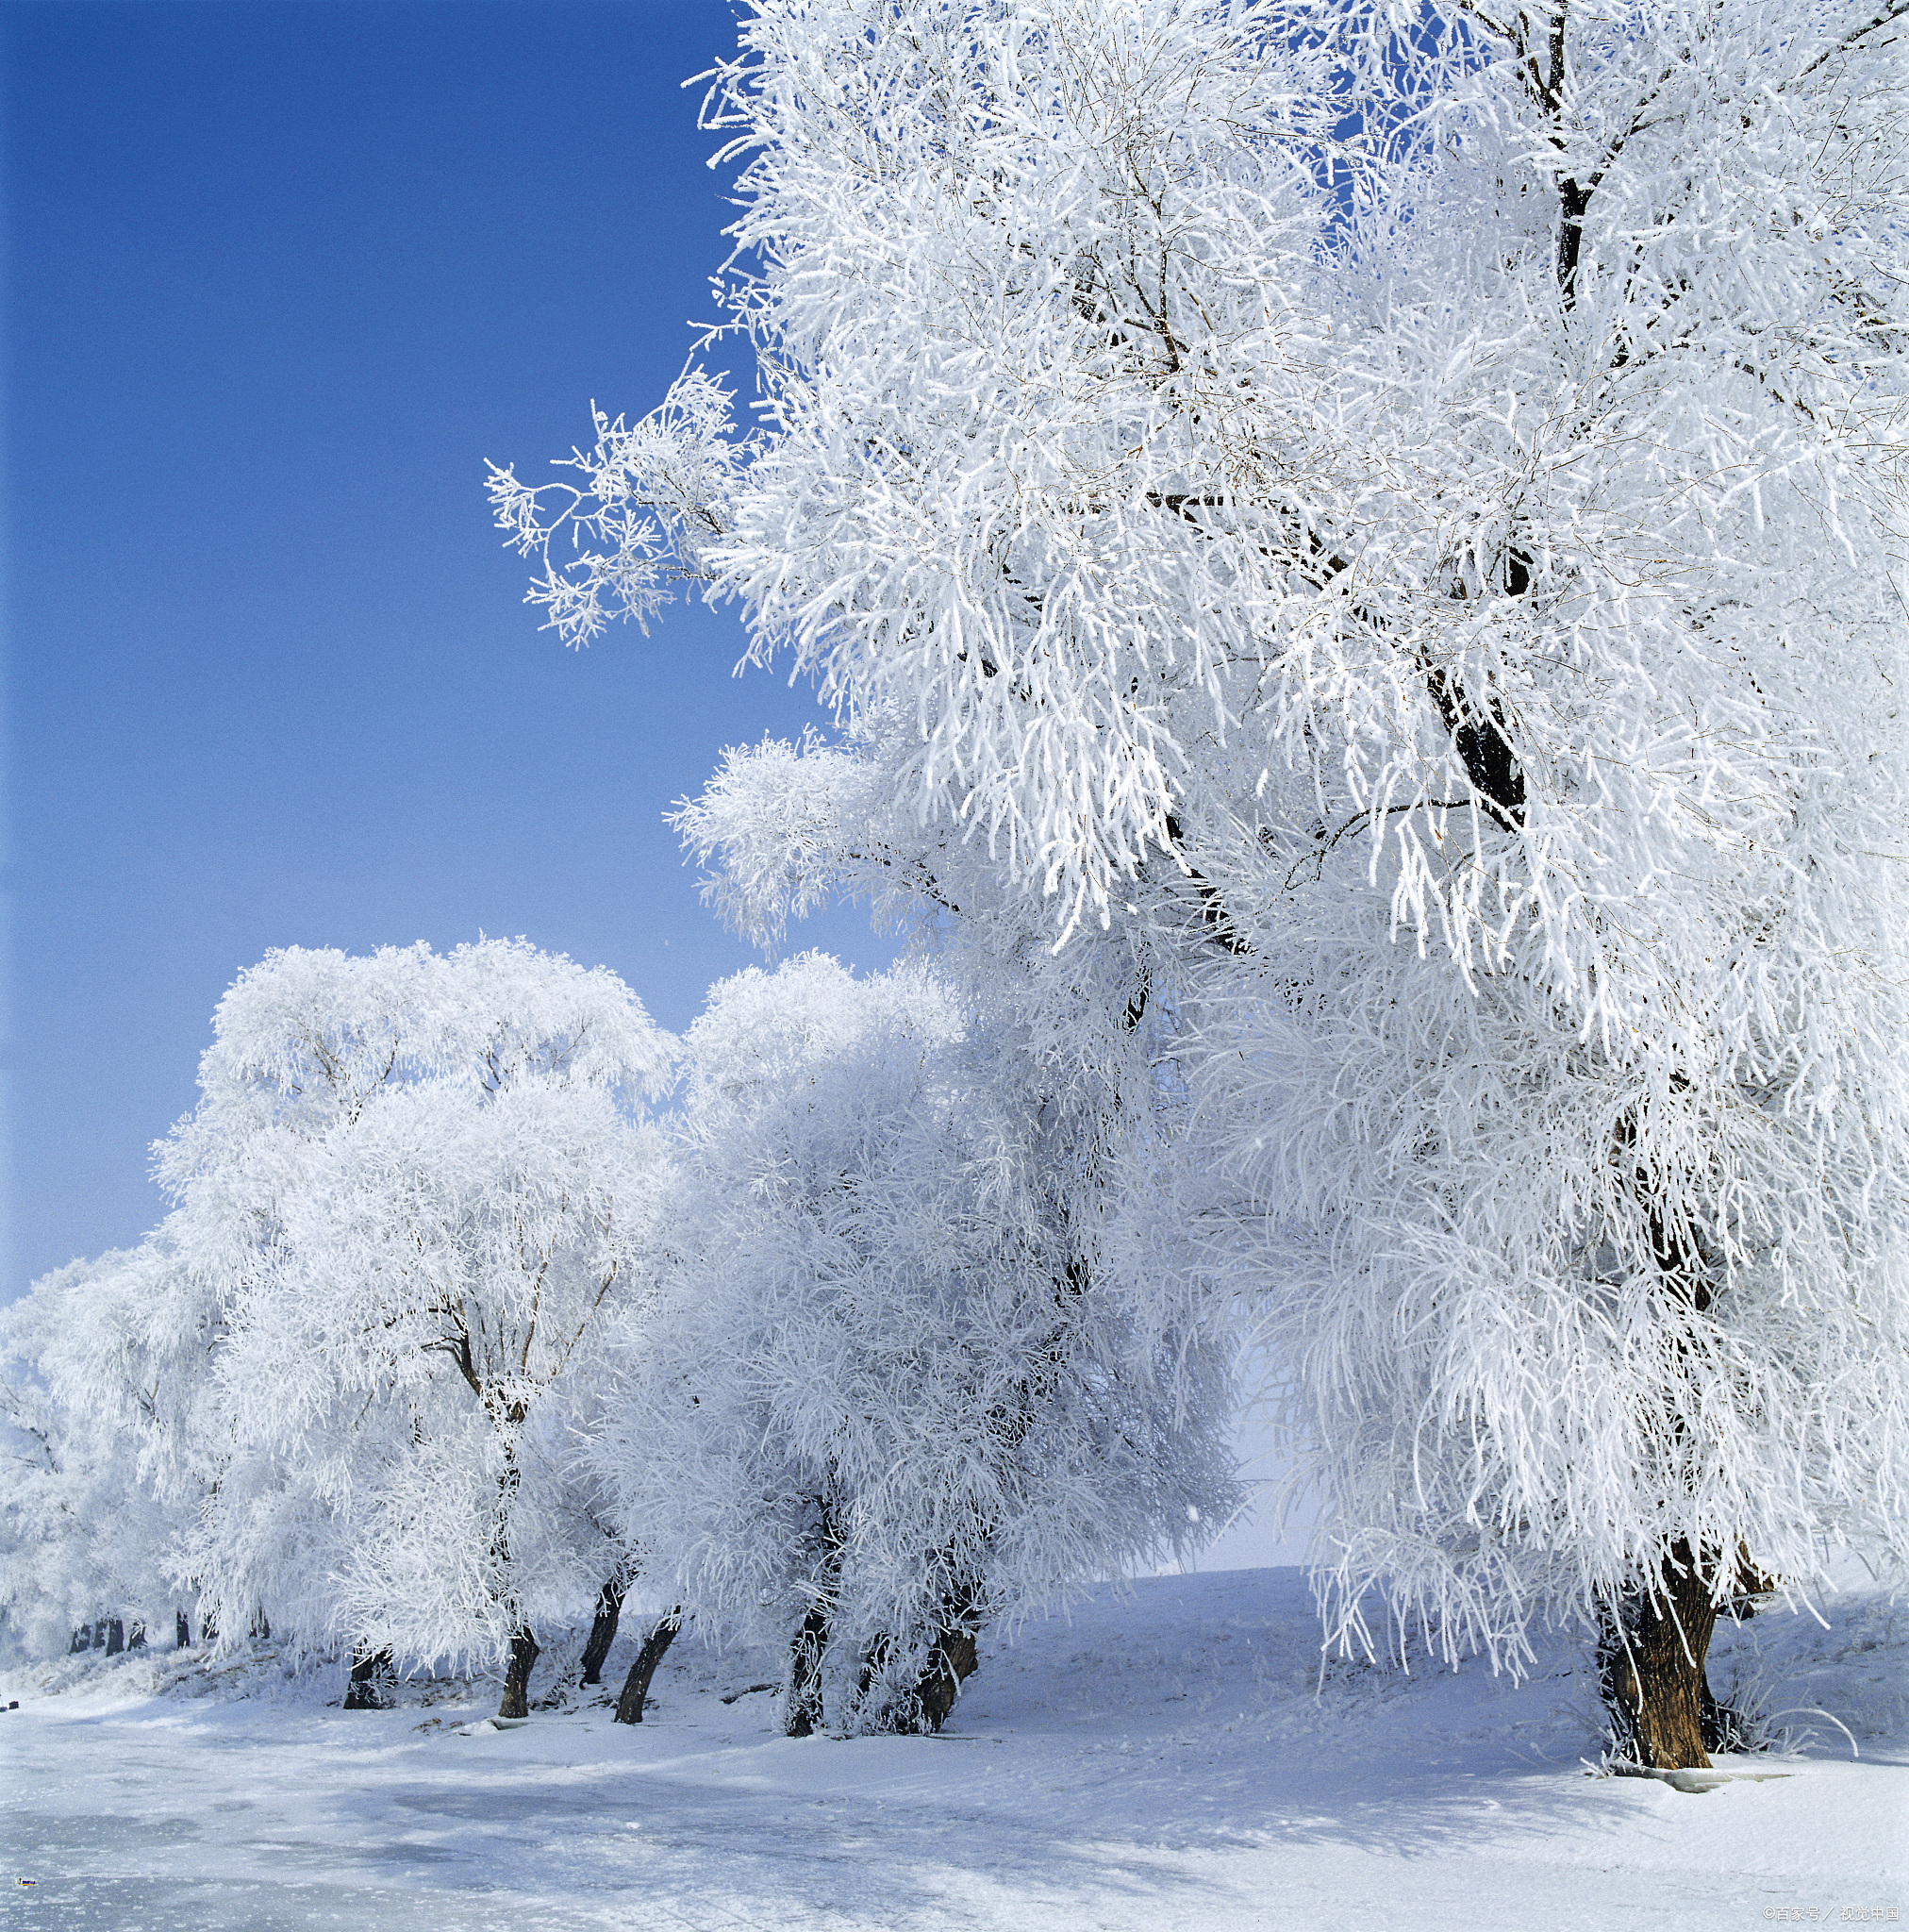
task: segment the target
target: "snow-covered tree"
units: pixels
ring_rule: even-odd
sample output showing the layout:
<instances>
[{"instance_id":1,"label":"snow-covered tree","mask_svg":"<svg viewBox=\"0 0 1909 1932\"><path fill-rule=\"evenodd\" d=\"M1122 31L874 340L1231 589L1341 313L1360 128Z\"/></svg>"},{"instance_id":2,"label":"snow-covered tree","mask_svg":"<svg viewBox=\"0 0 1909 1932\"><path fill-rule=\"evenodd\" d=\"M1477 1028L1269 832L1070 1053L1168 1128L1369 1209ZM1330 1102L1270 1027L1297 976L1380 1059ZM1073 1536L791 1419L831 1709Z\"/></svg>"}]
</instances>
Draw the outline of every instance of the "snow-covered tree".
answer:
<instances>
[{"instance_id":1,"label":"snow-covered tree","mask_svg":"<svg viewBox=\"0 0 1909 1932\"><path fill-rule=\"evenodd\" d=\"M573 1613L594 1597L616 1557L573 1470L573 1440L598 1369L606 1311L639 1296L660 1147L637 1110L669 1075L668 1043L620 980L517 942L483 941L438 958L423 945L359 958L289 948L242 975L219 1007L197 1108L158 1149L158 1172L180 1203L168 1226L192 1271L217 1285L224 1330L214 1360L222 1455L214 1493L179 1558L216 1607L221 1631L240 1629L257 1604L309 1644L351 1641L360 1675L386 1655L511 1654L505 1703L521 1715L539 1615Z\"/></svg>"},{"instance_id":2,"label":"snow-covered tree","mask_svg":"<svg viewBox=\"0 0 1909 1932\"><path fill-rule=\"evenodd\" d=\"M744 601L760 658L787 649L839 708L846 742L733 763L691 824L744 923L835 890L926 904L997 957L1025 958L1033 926L1067 942L1036 1004L1064 1013L1067 967L1174 1014L1204 1127L1189 1195L1215 1284L1250 1296L1283 1364L1301 1472L1326 1484L1325 1600L1342 1638L1365 1585L1517 1669L1533 1616L1602 1620L1618 1727L1646 1762L1697 1762L1702 1650L1717 1608L1757 1583L1820 1579L1825 1541L1909 1543L1905 791L1902 454L1905 227L1901 0L1558 0L1352 8L1167 0L759 0L710 93L709 119L746 156L727 300L762 372L757 429L731 440L722 392L697 370L637 429L603 420L568 496L494 476L499 520L548 566L536 592L573 641L688 579ZM782 819L738 808L804 785L819 799Z\"/></svg>"},{"instance_id":3,"label":"snow-covered tree","mask_svg":"<svg viewBox=\"0 0 1909 1932\"><path fill-rule=\"evenodd\" d=\"M160 1501L149 1446L156 1409L165 1399L165 1373L145 1344L144 1330L163 1294L161 1248L151 1244L58 1269L0 1314L0 1401L4 1401L7 1441L0 1493L0 1615L8 1633L32 1654L62 1646L75 1627L108 1616L121 1624L122 1639L137 1629L172 1630L179 1595L171 1582L170 1555L194 1498L182 1484Z\"/></svg>"},{"instance_id":4,"label":"snow-covered tree","mask_svg":"<svg viewBox=\"0 0 1909 1932\"><path fill-rule=\"evenodd\" d=\"M608 1409L600 1458L650 1582L780 1645L788 1657L788 1728L938 1729L972 1668L979 1627L1157 1553L1198 1544L1232 1506L1225 1352L1187 1336L1147 1332L1157 1312L1137 1269L1151 1246L1087 1184L1069 1109L1030 1076L1022 1041L965 1012L947 986L915 964L858 982L829 958L810 955L723 982L687 1038L686 1148L672 1212L679 1253L658 1303L631 1340L622 1391Z\"/></svg>"}]
</instances>

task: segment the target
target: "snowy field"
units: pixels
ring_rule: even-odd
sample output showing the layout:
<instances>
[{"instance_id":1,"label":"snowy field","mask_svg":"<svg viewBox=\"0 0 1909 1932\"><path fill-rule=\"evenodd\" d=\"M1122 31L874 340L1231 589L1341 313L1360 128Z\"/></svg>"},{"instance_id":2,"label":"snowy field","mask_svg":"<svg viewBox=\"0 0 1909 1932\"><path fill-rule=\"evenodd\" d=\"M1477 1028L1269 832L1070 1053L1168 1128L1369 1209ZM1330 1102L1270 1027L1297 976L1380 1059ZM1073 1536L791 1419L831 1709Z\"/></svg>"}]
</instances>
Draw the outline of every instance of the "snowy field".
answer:
<instances>
[{"instance_id":1,"label":"snowy field","mask_svg":"<svg viewBox=\"0 0 1909 1932\"><path fill-rule=\"evenodd\" d=\"M1909 1922L1909 1607L1857 1589L1829 1607L1831 1628L1780 1612L1719 1633L1710 1674L1719 1691L1749 1689L1765 1709L1814 1706L1850 1727L1797 1710L1788 1752L1732 1763L1768 1775L1690 1794L1654 1781L1587 1776L1598 1744L1584 1655L1560 1641L1521 1687L1471 1667L1455 1675L1318 1662L1316 1624L1299 1572L1278 1569L1152 1579L991 1645L943 1738L791 1740L779 1736L767 1657L680 1641L659 1674L645 1725L619 1728L601 1704L467 1735L495 1704L494 1685L410 1684L402 1709L349 1715L330 1707L340 1674L292 1681L270 1653L209 1674L194 1653L67 1659L8 1676L6 1925L118 1932L213 1928L552 1928L988 1927L1198 1932L1225 1927L1714 1926ZM621 1679L641 1619L630 1619L605 1678ZM567 1655L553 1644L532 1693L545 1690Z\"/></svg>"}]
</instances>

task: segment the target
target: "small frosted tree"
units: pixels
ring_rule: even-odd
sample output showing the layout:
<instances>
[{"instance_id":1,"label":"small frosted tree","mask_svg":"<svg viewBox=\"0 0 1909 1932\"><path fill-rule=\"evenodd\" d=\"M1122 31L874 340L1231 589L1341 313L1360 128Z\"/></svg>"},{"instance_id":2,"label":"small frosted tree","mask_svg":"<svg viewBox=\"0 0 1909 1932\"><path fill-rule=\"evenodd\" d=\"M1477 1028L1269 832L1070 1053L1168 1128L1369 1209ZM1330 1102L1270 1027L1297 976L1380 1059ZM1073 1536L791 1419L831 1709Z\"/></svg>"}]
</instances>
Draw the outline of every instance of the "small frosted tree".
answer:
<instances>
[{"instance_id":1,"label":"small frosted tree","mask_svg":"<svg viewBox=\"0 0 1909 1932\"><path fill-rule=\"evenodd\" d=\"M439 958L423 946L360 958L288 949L243 975L219 1007L197 1109L159 1149L158 1171L180 1202L170 1226L191 1265L219 1285L225 1328L215 1364L224 1455L216 1492L180 1558L217 1605L221 1630L260 1602L311 1642L350 1638L359 1677L390 1655L508 1654L505 1714L523 1714L538 1614L568 1613L594 1596L615 1559L573 1474L572 1435L588 1404L606 1307L639 1297L659 1148L635 1110L669 1076L668 1044L621 981L517 942L484 941Z\"/></svg>"},{"instance_id":2,"label":"small frosted tree","mask_svg":"<svg viewBox=\"0 0 1909 1932\"><path fill-rule=\"evenodd\" d=\"M1837 1538L1901 1552L1905 1539L1904 988L1903 243L1900 5L1855 2L1374 8L1034 0L958 6L761 5L716 77L708 116L744 156L730 315L758 351L761 427L729 441L719 391L696 371L635 431L605 420L567 497L495 475L499 519L547 568L535 592L573 641L688 579L745 600L758 657L788 649L842 710L850 751L822 813L721 830L725 892L791 905L828 888L915 897L991 938L1038 923L1175 1014L1205 1130L1188 1199L1217 1287L1253 1302L1284 1361L1295 1450L1327 1488L1324 1598L1342 1638L1366 1583L1516 1669L1535 1616L1600 1623L1619 1741L1649 1764L1701 1762L1702 1657L1717 1608L1771 1576L1804 1589Z\"/></svg>"},{"instance_id":3,"label":"small frosted tree","mask_svg":"<svg viewBox=\"0 0 1909 1932\"><path fill-rule=\"evenodd\" d=\"M121 1625L123 1641L138 1629L170 1629L177 1595L172 1580L172 1549L203 1491L190 1480L158 1485L154 1440L163 1409L181 1389L151 1340L166 1297L164 1244L152 1243L55 1270L0 1315L0 1400L4 1400L7 1442L0 1495L0 1614L13 1638L37 1654L64 1642L72 1629L108 1615Z\"/></svg>"},{"instance_id":4,"label":"small frosted tree","mask_svg":"<svg viewBox=\"0 0 1909 1932\"><path fill-rule=\"evenodd\" d=\"M739 1621L788 1655L787 1728L938 1729L954 1703L983 1625L1158 1553L1196 1545L1232 1506L1225 1351L1183 1335L1147 1336L1153 1310L1131 1264L1149 1249L1144 1230L1120 1229L1071 1171L1064 1111L1028 1083L1024 1043L970 1020L946 986L917 965L858 982L829 959L812 955L722 983L687 1037L686 1149L674 1208L679 1255L656 1307L626 1351L622 1392L609 1407L599 1461L652 1579L673 1578L687 1607Z\"/></svg>"}]
</instances>

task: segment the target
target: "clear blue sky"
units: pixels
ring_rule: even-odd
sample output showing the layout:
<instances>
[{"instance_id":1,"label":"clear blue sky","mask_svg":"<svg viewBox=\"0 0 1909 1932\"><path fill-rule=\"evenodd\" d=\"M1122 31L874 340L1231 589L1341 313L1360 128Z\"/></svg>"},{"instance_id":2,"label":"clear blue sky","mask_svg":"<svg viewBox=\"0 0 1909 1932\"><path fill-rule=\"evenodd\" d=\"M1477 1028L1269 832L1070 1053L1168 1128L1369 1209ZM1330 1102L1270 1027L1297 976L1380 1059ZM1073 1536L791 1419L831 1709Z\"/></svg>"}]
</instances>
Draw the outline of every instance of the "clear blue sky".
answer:
<instances>
[{"instance_id":1,"label":"clear blue sky","mask_svg":"<svg viewBox=\"0 0 1909 1932\"><path fill-rule=\"evenodd\" d=\"M148 1143L189 1108L214 1004L239 970L276 944L370 946L515 934L622 974L664 1024L686 1024L709 982L753 957L705 912L660 813L705 779L723 743L793 732L817 715L809 696L760 673L732 679L742 636L734 615L678 607L649 637L622 627L584 655L565 652L521 601L528 567L499 547L481 491L485 458L533 470L588 435L589 401L639 414L658 400L705 317L726 210L685 79L734 45L730 12L707 0L416 0L53 2L5 11L8 883L11 915L8 1084L14 1214L0 1301L67 1258L134 1241L165 1208L146 1174ZM869 965L891 953L853 913L813 923L799 936Z\"/></svg>"}]
</instances>

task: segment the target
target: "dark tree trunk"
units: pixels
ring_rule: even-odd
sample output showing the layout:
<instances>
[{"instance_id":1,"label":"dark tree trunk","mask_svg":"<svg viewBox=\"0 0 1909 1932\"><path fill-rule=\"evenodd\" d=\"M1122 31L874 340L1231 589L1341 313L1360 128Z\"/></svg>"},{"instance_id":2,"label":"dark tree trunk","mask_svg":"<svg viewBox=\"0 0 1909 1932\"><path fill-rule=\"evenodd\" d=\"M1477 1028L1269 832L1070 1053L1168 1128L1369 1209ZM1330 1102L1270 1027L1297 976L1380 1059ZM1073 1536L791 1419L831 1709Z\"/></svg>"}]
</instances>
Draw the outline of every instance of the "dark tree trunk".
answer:
<instances>
[{"instance_id":1,"label":"dark tree trunk","mask_svg":"<svg viewBox=\"0 0 1909 1932\"><path fill-rule=\"evenodd\" d=\"M810 1736L823 1722L822 1670L830 1634L826 1611L819 1607L808 1613L791 1643L788 1687L785 1706L785 1734L797 1738Z\"/></svg>"},{"instance_id":2,"label":"dark tree trunk","mask_svg":"<svg viewBox=\"0 0 1909 1932\"><path fill-rule=\"evenodd\" d=\"M184 1610L175 1608L175 1648L183 1649L191 1646L191 1632L189 1620Z\"/></svg>"},{"instance_id":3,"label":"dark tree trunk","mask_svg":"<svg viewBox=\"0 0 1909 1932\"><path fill-rule=\"evenodd\" d=\"M124 1626L122 1619L114 1618L108 1621L106 1649L108 1656L122 1654L125 1647Z\"/></svg>"},{"instance_id":4,"label":"dark tree trunk","mask_svg":"<svg viewBox=\"0 0 1909 1932\"><path fill-rule=\"evenodd\" d=\"M131 1651L146 1648L147 1640L144 1623L136 1621L131 1624L127 1638L127 1649Z\"/></svg>"},{"instance_id":5,"label":"dark tree trunk","mask_svg":"<svg viewBox=\"0 0 1909 1932\"><path fill-rule=\"evenodd\" d=\"M1486 814L1507 829L1516 829L1524 824L1525 786L1521 767L1505 731L1503 712L1496 697L1488 695L1482 707L1440 668L1433 667L1426 672L1427 687L1467 774L1468 780L1486 807Z\"/></svg>"},{"instance_id":6,"label":"dark tree trunk","mask_svg":"<svg viewBox=\"0 0 1909 1932\"><path fill-rule=\"evenodd\" d=\"M979 1666L975 1633L963 1625L943 1631L916 1687L916 1700L924 1730L938 1733L953 1710L963 1683Z\"/></svg>"},{"instance_id":7,"label":"dark tree trunk","mask_svg":"<svg viewBox=\"0 0 1909 1932\"><path fill-rule=\"evenodd\" d=\"M1585 187L1573 178L1564 178L1559 181L1560 213L1556 257L1556 274L1564 308L1569 311L1575 307L1585 218L1596 183Z\"/></svg>"},{"instance_id":8,"label":"dark tree trunk","mask_svg":"<svg viewBox=\"0 0 1909 1932\"><path fill-rule=\"evenodd\" d=\"M386 1708L388 1705L387 1690L395 1683L395 1664L390 1648L373 1649L369 1644L361 1642L356 1646L342 1706L347 1710Z\"/></svg>"},{"instance_id":9,"label":"dark tree trunk","mask_svg":"<svg viewBox=\"0 0 1909 1932\"><path fill-rule=\"evenodd\" d=\"M893 1653L893 1641L885 1633L877 1636L864 1656L855 1691L855 1708L862 1723L872 1730L909 1729L913 1726L893 1723L894 1712L871 1712L870 1703Z\"/></svg>"},{"instance_id":10,"label":"dark tree trunk","mask_svg":"<svg viewBox=\"0 0 1909 1932\"><path fill-rule=\"evenodd\" d=\"M582 1655L580 1683L587 1686L600 1685L602 1669L617 1633L622 1596L622 1584L614 1578L603 1584L597 1602L591 1630Z\"/></svg>"},{"instance_id":11,"label":"dark tree trunk","mask_svg":"<svg viewBox=\"0 0 1909 1932\"><path fill-rule=\"evenodd\" d=\"M783 1716L786 1735L798 1738L812 1735L824 1722L823 1667L831 1640L831 1611L839 1585L845 1543L833 1469L822 1494L815 1499L816 1517L812 1532L810 1590L811 1607L792 1639ZM865 1686L872 1661L864 1659Z\"/></svg>"},{"instance_id":12,"label":"dark tree trunk","mask_svg":"<svg viewBox=\"0 0 1909 1932\"><path fill-rule=\"evenodd\" d=\"M249 1632L251 1639L261 1641L269 1641L272 1633L269 1619L261 1607L256 1610Z\"/></svg>"},{"instance_id":13,"label":"dark tree trunk","mask_svg":"<svg viewBox=\"0 0 1909 1932\"><path fill-rule=\"evenodd\" d=\"M682 1611L679 1606L659 1621L648 1635L629 1671L620 1696L615 1713L615 1722L633 1724L641 1723L650 1685L656 1671L681 1626Z\"/></svg>"},{"instance_id":14,"label":"dark tree trunk","mask_svg":"<svg viewBox=\"0 0 1909 1932\"><path fill-rule=\"evenodd\" d=\"M214 1611L208 1609L201 1612L201 1639L203 1643L209 1644L216 1642L218 1634L216 1615Z\"/></svg>"},{"instance_id":15,"label":"dark tree trunk","mask_svg":"<svg viewBox=\"0 0 1909 1932\"><path fill-rule=\"evenodd\" d=\"M527 1410L523 1402L506 1404L502 1412L505 1463L499 1477L499 1507L490 1553L502 1574L507 1578L511 1562L510 1516L521 1480L515 1454L515 1432L523 1425ZM512 1633L502 1697L496 1716L505 1720L523 1720L529 1716L528 1690L531 1674L540 1649L529 1625L520 1620ZM469 1333L462 1336L459 1366L469 1385L496 1421L500 1419L473 1363Z\"/></svg>"},{"instance_id":16,"label":"dark tree trunk","mask_svg":"<svg viewBox=\"0 0 1909 1932\"><path fill-rule=\"evenodd\" d=\"M530 1675L540 1648L527 1624L521 1624L512 1636L503 1694L496 1716L505 1719L523 1719L529 1715L528 1691Z\"/></svg>"},{"instance_id":17,"label":"dark tree trunk","mask_svg":"<svg viewBox=\"0 0 1909 1932\"><path fill-rule=\"evenodd\" d=\"M976 1634L964 1618L954 1618L939 1633L914 1685L886 1709L870 1710L868 1703L894 1649L888 1637L878 1638L865 1657L857 1690L857 1705L863 1724L876 1731L914 1735L938 1733L954 1708L963 1683L978 1667Z\"/></svg>"},{"instance_id":18,"label":"dark tree trunk","mask_svg":"<svg viewBox=\"0 0 1909 1932\"><path fill-rule=\"evenodd\" d=\"M91 1648L91 1625L83 1624L75 1630L70 1646L69 1655L78 1654Z\"/></svg>"},{"instance_id":19,"label":"dark tree trunk","mask_svg":"<svg viewBox=\"0 0 1909 1932\"><path fill-rule=\"evenodd\" d=\"M1721 1749L1726 1718L1732 1730L1735 1721L1710 1695L1703 1667L1718 1614L1710 1584L1700 1574L1685 1544L1674 1545L1654 1593L1641 1593L1608 1622L1598 1649L1600 1684L1611 1719L1614 1742L1619 1756L1641 1768L1658 1770L1708 1768L1707 1745ZM1712 1720L1706 1739L1706 1706Z\"/></svg>"}]
</instances>

